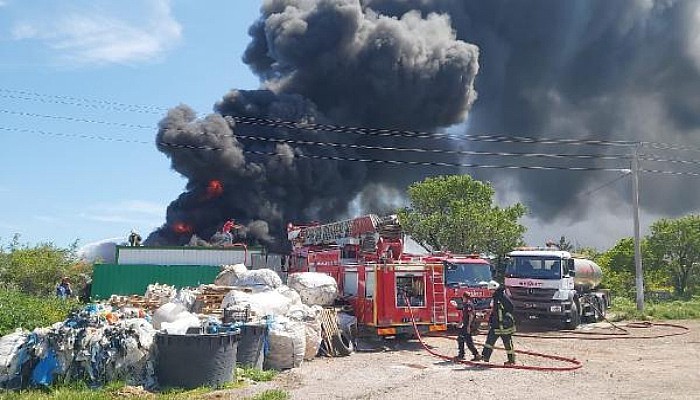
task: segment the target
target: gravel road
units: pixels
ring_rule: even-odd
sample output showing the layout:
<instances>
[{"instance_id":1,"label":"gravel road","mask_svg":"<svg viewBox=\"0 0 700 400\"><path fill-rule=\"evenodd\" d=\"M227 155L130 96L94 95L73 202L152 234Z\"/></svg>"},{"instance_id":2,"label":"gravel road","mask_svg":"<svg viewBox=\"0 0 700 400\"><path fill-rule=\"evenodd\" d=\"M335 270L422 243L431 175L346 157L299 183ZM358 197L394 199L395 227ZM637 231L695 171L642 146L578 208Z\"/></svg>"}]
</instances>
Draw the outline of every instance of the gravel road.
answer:
<instances>
[{"instance_id":1,"label":"gravel road","mask_svg":"<svg viewBox=\"0 0 700 400\"><path fill-rule=\"evenodd\" d=\"M437 358L426 352L418 341L387 341L385 349L357 353L345 358L317 358L299 368L280 373L274 381L224 393L217 393L216 398L241 398L271 388L286 390L292 399L536 399L700 399L700 321L676 321L691 329L686 335L649 339L639 337L680 331L666 327L655 327L644 329L629 329L634 338L609 340L549 339L518 337L514 339L516 349L575 358L584 364L579 370L564 372L546 372L510 369L493 369L457 364ZM445 337L429 337L424 340L437 352L448 355L456 354L456 342ZM571 364L518 354L518 365L563 366ZM603 325L599 324L578 330L589 332L612 332ZM491 362L500 363L506 360L505 352L497 350L491 358ZM475 340L482 343L486 336L478 335ZM557 332L572 337L590 337Z\"/></svg>"}]
</instances>

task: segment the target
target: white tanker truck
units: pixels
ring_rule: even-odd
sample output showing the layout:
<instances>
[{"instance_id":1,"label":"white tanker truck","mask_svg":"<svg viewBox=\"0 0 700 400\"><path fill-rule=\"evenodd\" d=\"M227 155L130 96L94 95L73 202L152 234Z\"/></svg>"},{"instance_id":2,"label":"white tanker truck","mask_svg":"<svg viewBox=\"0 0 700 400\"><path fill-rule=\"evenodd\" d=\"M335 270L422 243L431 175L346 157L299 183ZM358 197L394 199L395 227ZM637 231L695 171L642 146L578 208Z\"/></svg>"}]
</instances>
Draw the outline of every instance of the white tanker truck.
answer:
<instances>
[{"instance_id":1,"label":"white tanker truck","mask_svg":"<svg viewBox=\"0 0 700 400\"><path fill-rule=\"evenodd\" d=\"M595 263L588 259L573 257L570 252L544 248L521 248L508 254L508 262L505 273L505 281L506 293L514 303L516 320L547 320L561 324L567 329L574 329L582 322L594 322L602 319L610 303L610 296L607 290L597 288L602 279L602 269Z\"/></svg>"}]
</instances>

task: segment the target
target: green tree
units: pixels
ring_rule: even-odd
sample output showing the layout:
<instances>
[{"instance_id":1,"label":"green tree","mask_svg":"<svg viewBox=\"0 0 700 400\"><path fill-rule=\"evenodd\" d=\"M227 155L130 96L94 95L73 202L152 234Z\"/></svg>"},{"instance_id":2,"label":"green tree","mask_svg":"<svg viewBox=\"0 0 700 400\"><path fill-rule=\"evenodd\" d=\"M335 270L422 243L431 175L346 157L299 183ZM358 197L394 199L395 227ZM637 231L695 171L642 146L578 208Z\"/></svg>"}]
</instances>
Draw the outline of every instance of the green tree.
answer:
<instances>
[{"instance_id":1,"label":"green tree","mask_svg":"<svg viewBox=\"0 0 700 400\"><path fill-rule=\"evenodd\" d=\"M593 258L601 267L603 271L603 285L611 290L615 296L619 296L631 298L635 297L636 270L634 260L634 243L633 238L623 238L617 242L615 246L603 253L598 255ZM653 257L649 250L648 240L644 239L641 243L642 257L642 262L644 266L644 281L646 290L660 290L666 288L667 277L665 273L657 267L657 263L653 262Z\"/></svg>"},{"instance_id":2,"label":"green tree","mask_svg":"<svg viewBox=\"0 0 700 400\"><path fill-rule=\"evenodd\" d=\"M675 294L679 296L685 296L692 293L700 280L700 222L700 215L690 215L677 219L662 219L654 223L651 227L651 232L648 238L649 245L656 262L666 270L673 284Z\"/></svg>"},{"instance_id":3,"label":"green tree","mask_svg":"<svg viewBox=\"0 0 700 400\"><path fill-rule=\"evenodd\" d=\"M493 205L494 190L491 185L474 179L467 175L429 177L421 182L414 183L408 188L409 206L399 210L399 217L405 230L415 238L437 249L446 249L456 253L486 252L496 255L500 261L513 248L523 243L522 238L526 228L517 221L526 213L526 208L519 203L509 207L501 208Z\"/></svg>"},{"instance_id":4,"label":"green tree","mask_svg":"<svg viewBox=\"0 0 700 400\"><path fill-rule=\"evenodd\" d=\"M75 285L81 283L80 274L91 273L91 265L77 259L75 255L76 243L67 249L59 248L51 243L43 243L32 246L20 243L19 236L15 235L12 241L7 245L0 248L0 283L7 287L15 288L25 294L40 295L52 295L56 285L62 276L68 276ZM74 293L77 294L78 287L74 287Z\"/></svg>"}]
</instances>

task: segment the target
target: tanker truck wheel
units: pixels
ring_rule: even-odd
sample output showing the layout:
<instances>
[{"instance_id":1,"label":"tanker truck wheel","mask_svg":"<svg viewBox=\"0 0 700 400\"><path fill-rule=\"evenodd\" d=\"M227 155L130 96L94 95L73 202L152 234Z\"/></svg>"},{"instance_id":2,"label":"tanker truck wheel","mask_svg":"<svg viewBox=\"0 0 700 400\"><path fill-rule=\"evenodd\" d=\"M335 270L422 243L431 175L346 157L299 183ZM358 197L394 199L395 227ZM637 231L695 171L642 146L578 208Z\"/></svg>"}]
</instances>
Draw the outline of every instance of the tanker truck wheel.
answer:
<instances>
[{"instance_id":1,"label":"tanker truck wheel","mask_svg":"<svg viewBox=\"0 0 700 400\"><path fill-rule=\"evenodd\" d=\"M574 301L571 306L571 317L570 322L566 322L564 325L564 329L569 330L574 330L580 324L581 320L581 316L579 308L578 303L577 301Z\"/></svg>"},{"instance_id":2,"label":"tanker truck wheel","mask_svg":"<svg viewBox=\"0 0 700 400\"><path fill-rule=\"evenodd\" d=\"M605 319L607 306L605 298L603 298L595 297L595 307L597 308L595 311L595 320L597 321L601 321Z\"/></svg>"}]
</instances>

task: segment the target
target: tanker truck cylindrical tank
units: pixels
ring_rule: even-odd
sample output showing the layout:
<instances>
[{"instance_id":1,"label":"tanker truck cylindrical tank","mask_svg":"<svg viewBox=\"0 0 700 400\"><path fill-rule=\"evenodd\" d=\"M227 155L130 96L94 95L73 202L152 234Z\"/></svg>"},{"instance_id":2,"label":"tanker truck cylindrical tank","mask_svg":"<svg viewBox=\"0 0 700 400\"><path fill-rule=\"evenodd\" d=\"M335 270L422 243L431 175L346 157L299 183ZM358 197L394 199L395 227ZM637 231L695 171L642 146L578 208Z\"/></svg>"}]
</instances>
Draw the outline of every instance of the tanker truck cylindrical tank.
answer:
<instances>
[{"instance_id":1,"label":"tanker truck cylindrical tank","mask_svg":"<svg viewBox=\"0 0 700 400\"><path fill-rule=\"evenodd\" d=\"M574 283L577 288L592 289L598 286L602 280L602 268L592 261L587 259L580 259L576 258L574 261L574 266L575 272Z\"/></svg>"}]
</instances>

